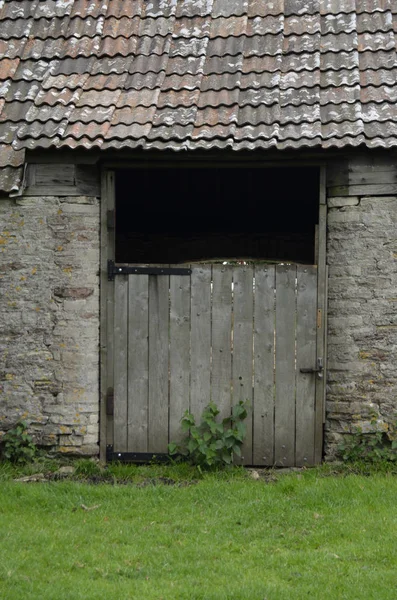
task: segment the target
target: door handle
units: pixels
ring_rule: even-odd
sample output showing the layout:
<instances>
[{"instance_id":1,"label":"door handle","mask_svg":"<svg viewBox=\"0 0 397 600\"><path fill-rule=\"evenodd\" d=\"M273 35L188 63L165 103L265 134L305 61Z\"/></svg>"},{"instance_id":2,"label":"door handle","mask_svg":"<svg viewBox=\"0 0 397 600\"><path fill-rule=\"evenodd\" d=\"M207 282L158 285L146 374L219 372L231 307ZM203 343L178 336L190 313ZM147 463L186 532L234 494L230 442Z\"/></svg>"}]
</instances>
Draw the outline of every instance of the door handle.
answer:
<instances>
[{"instance_id":1,"label":"door handle","mask_svg":"<svg viewBox=\"0 0 397 600\"><path fill-rule=\"evenodd\" d=\"M317 367L313 368L301 368L300 371L302 373L316 373L318 374L318 378L323 378L323 359L318 357L317 362Z\"/></svg>"}]
</instances>

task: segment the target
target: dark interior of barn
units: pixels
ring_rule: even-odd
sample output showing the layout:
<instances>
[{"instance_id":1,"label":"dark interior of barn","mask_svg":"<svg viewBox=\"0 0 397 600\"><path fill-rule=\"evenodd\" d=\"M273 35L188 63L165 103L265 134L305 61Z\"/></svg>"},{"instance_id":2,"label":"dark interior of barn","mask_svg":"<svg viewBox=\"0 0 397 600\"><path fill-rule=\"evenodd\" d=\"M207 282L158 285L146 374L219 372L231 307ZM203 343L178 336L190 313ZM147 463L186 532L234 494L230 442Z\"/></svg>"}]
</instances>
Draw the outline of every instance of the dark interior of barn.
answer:
<instances>
[{"instance_id":1,"label":"dark interior of barn","mask_svg":"<svg viewBox=\"0 0 397 600\"><path fill-rule=\"evenodd\" d=\"M283 261L310 264L315 262L315 231L318 220L319 185L319 169L315 168L141 168L116 171L116 238L115 259L119 263L167 264L222 260Z\"/></svg>"}]
</instances>

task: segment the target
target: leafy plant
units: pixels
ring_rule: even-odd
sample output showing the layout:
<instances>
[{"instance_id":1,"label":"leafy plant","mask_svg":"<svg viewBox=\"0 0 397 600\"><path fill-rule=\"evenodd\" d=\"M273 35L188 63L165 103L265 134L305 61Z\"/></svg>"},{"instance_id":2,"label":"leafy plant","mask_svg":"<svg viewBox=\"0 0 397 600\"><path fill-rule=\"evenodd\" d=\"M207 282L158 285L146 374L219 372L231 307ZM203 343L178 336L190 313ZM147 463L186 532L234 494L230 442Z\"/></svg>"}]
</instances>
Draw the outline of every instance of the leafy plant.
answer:
<instances>
[{"instance_id":1,"label":"leafy plant","mask_svg":"<svg viewBox=\"0 0 397 600\"><path fill-rule=\"evenodd\" d=\"M247 416L247 407L245 402L241 401L233 407L231 416L223 419L220 423L216 420L220 412L215 403L211 402L206 406L202 414L200 424L196 424L194 416L187 410L181 420L182 430L187 434L181 443L169 443L168 450L170 455L189 462L200 467L209 468L229 465L233 463L234 455L241 456L241 447L246 434L246 426L244 422Z\"/></svg>"},{"instance_id":2,"label":"leafy plant","mask_svg":"<svg viewBox=\"0 0 397 600\"><path fill-rule=\"evenodd\" d=\"M393 462L397 461L397 423L389 424L387 429L364 433L360 427L357 427L355 431L346 442L342 443L339 447L339 454L342 459L347 462L353 462L360 461L368 463L374 463L383 461L388 462ZM371 423L376 426L377 416L372 416Z\"/></svg>"},{"instance_id":3,"label":"leafy plant","mask_svg":"<svg viewBox=\"0 0 397 600\"><path fill-rule=\"evenodd\" d=\"M14 463L26 463L32 461L36 454L37 450L32 438L27 432L27 423L24 421L19 421L16 425L5 434L2 439L2 444L3 448L2 453L3 458Z\"/></svg>"}]
</instances>

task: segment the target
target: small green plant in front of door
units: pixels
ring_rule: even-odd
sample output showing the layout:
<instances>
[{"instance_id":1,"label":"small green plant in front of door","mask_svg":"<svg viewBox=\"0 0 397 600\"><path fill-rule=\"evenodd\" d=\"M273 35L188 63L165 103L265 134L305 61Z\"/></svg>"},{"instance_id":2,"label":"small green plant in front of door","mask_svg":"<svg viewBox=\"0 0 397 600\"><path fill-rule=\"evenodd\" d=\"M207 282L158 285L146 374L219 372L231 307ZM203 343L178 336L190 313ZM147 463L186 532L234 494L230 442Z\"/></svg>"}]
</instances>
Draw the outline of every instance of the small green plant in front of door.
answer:
<instances>
[{"instance_id":1,"label":"small green plant in front of door","mask_svg":"<svg viewBox=\"0 0 397 600\"><path fill-rule=\"evenodd\" d=\"M226 466L233 464L234 454L241 458L241 449L246 433L246 426L244 422L247 416L247 402L241 401L233 407L231 416L226 418L219 422L217 418L220 412L216 404L211 401L205 408L201 416L201 421L197 425L193 414L186 410L181 422L182 430L186 435L180 443L169 443L168 448L169 454L180 460L185 460L200 467L209 468Z\"/></svg>"}]
</instances>

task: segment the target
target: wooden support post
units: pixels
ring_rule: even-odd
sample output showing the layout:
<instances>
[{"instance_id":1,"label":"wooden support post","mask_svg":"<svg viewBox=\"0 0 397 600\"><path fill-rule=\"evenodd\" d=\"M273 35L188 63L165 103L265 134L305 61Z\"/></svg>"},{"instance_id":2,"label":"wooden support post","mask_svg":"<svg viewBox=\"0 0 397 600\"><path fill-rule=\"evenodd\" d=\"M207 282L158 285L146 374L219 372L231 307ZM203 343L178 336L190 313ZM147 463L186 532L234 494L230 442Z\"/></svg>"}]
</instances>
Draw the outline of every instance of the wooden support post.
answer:
<instances>
[{"instance_id":1,"label":"wooden support post","mask_svg":"<svg viewBox=\"0 0 397 600\"><path fill-rule=\"evenodd\" d=\"M100 462L106 462L106 445L113 442L113 417L107 414L106 408L108 393L113 390L113 306L114 282L108 282L107 266L109 258L114 260L115 252L115 228L108 228L108 211L115 211L115 175L113 171L103 170L101 177L101 192L100 243L101 247L100 270L100 430Z\"/></svg>"},{"instance_id":2,"label":"wooden support post","mask_svg":"<svg viewBox=\"0 0 397 600\"><path fill-rule=\"evenodd\" d=\"M326 193L326 167L322 166L320 172L319 209L318 240L318 252L316 258L318 269L318 282L317 305L318 314L317 331L317 358L322 358L324 366L326 363L326 333L325 329L326 319L326 292L327 288L326 281L327 276L326 257L326 232L327 216ZM314 461L316 465L322 461L323 445L324 408L325 402L326 380L326 370L324 370L321 378L317 375L316 386L315 413L315 452Z\"/></svg>"}]
</instances>

